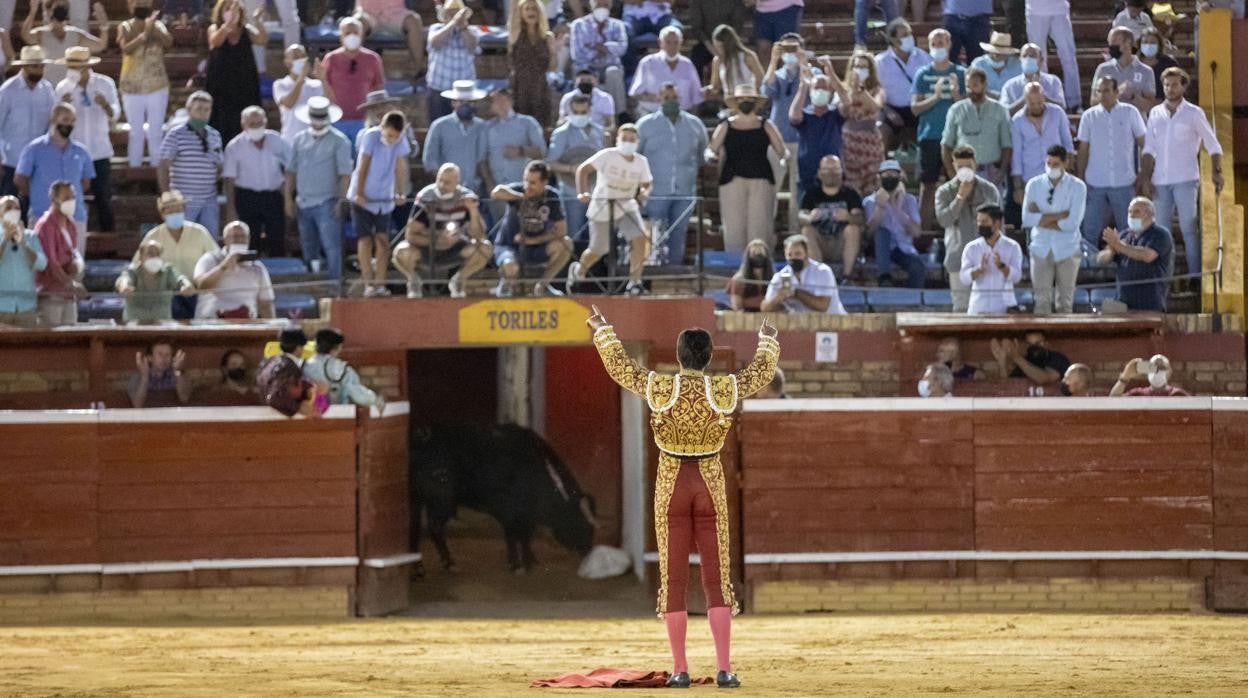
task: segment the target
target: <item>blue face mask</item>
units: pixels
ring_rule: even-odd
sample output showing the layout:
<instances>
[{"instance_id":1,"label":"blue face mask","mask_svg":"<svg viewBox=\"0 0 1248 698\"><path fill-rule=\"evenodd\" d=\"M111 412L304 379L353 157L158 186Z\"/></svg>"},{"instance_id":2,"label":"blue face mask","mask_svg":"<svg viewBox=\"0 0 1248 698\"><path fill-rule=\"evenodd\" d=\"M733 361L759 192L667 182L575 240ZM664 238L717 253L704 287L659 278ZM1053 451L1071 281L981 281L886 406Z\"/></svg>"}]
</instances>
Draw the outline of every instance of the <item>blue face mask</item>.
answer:
<instances>
[{"instance_id":1,"label":"blue face mask","mask_svg":"<svg viewBox=\"0 0 1248 698\"><path fill-rule=\"evenodd\" d=\"M1038 70L1038 59L1033 57L1023 57L1020 62L1022 71L1026 74L1035 74Z\"/></svg>"},{"instance_id":2,"label":"blue face mask","mask_svg":"<svg viewBox=\"0 0 1248 698\"><path fill-rule=\"evenodd\" d=\"M937 62L946 61L949 57L949 53L948 48L942 47L934 47L930 49L930 54L933 60Z\"/></svg>"},{"instance_id":3,"label":"blue face mask","mask_svg":"<svg viewBox=\"0 0 1248 698\"><path fill-rule=\"evenodd\" d=\"M167 214L164 219L167 227L176 230L182 228L184 223L185 214L181 212Z\"/></svg>"},{"instance_id":4,"label":"blue face mask","mask_svg":"<svg viewBox=\"0 0 1248 698\"><path fill-rule=\"evenodd\" d=\"M902 51L908 53L912 51L915 47L915 40L912 34L901 39L900 38L899 46Z\"/></svg>"}]
</instances>

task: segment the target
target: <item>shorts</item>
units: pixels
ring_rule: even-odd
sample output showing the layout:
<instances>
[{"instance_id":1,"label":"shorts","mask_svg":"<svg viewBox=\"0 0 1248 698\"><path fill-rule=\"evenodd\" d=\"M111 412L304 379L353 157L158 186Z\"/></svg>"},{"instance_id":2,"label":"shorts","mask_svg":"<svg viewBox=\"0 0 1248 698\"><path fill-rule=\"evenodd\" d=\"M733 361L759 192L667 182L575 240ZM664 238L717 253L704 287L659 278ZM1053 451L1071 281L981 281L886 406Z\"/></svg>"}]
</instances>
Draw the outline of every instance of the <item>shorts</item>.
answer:
<instances>
[{"instance_id":1,"label":"shorts","mask_svg":"<svg viewBox=\"0 0 1248 698\"><path fill-rule=\"evenodd\" d=\"M937 139L920 141L920 183L929 184L938 182L945 173L942 152L941 140Z\"/></svg>"},{"instance_id":2,"label":"shorts","mask_svg":"<svg viewBox=\"0 0 1248 698\"><path fill-rule=\"evenodd\" d=\"M846 223L836 223L833 231L825 230L824 226L818 225L813 226L817 232L814 242L818 245L822 259L826 263L841 259L844 243L843 233Z\"/></svg>"},{"instance_id":3,"label":"shorts","mask_svg":"<svg viewBox=\"0 0 1248 698\"><path fill-rule=\"evenodd\" d=\"M803 9L801 5L793 5L782 10L774 12L755 12L754 19L754 41L765 40L771 43L777 43L784 34L798 32Z\"/></svg>"},{"instance_id":4,"label":"shorts","mask_svg":"<svg viewBox=\"0 0 1248 698\"><path fill-rule=\"evenodd\" d=\"M510 263L516 263L523 267L540 266L547 264L550 259L546 249L546 244L540 245L527 245L520 247L510 247L496 246L494 252L494 260L497 267L501 268Z\"/></svg>"},{"instance_id":5,"label":"shorts","mask_svg":"<svg viewBox=\"0 0 1248 698\"><path fill-rule=\"evenodd\" d=\"M410 12L405 7L401 12L369 13L361 11L357 11L357 17L370 28L369 37L377 39L402 39L405 34L403 26Z\"/></svg>"},{"instance_id":6,"label":"shorts","mask_svg":"<svg viewBox=\"0 0 1248 698\"><path fill-rule=\"evenodd\" d=\"M610 250L610 221L604 220L591 220L589 224L589 251L598 255L606 255ZM620 236L630 242L645 234L644 225L638 212L630 211L621 216L616 218L617 228Z\"/></svg>"},{"instance_id":7,"label":"shorts","mask_svg":"<svg viewBox=\"0 0 1248 698\"><path fill-rule=\"evenodd\" d=\"M351 217L358 239L374 236L389 236L392 228L391 212L379 213L374 213L357 205L353 204L351 208Z\"/></svg>"}]
</instances>

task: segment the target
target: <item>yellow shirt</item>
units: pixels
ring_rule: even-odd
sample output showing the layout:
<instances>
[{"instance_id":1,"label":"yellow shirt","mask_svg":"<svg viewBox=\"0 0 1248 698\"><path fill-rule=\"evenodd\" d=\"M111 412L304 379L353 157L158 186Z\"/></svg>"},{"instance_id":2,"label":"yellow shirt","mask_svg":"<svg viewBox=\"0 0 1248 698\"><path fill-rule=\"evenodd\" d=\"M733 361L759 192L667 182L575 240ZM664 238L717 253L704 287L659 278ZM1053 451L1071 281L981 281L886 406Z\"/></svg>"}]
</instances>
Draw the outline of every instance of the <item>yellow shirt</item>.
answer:
<instances>
[{"instance_id":1,"label":"yellow shirt","mask_svg":"<svg viewBox=\"0 0 1248 698\"><path fill-rule=\"evenodd\" d=\"M218 251L219 247L205 227L191 221L184 221L179 240L174 239L166 224L162 223L147 233L141 242L139 247L152 240L160 242L163 248L162 259L188 278L193 280L196 264L204 254ZM137 265L140 260L140 254L137 250L132 260Z\"/></svg>"}]
</instances>

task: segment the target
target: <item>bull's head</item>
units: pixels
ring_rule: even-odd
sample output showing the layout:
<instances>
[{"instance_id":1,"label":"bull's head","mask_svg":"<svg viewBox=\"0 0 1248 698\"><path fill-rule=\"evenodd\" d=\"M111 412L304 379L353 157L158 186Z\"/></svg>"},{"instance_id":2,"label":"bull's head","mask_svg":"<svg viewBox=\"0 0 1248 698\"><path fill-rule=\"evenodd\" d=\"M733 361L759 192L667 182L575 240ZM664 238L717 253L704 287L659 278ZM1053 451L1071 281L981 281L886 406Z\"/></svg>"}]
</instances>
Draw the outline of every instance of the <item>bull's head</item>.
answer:
<instances>
[{"instance_id":1,"label":"bull's head","mask_svg":"<svg viewBox=\"0 0 1248 698\"><path fill-rule=\"evenodd\" d=\"M596 529L598 525L595 514L595 503L591 496L577 492L572 494L566 506L562 510L559 524L552 527L555 538L561 544L583 557L589 554L593 547Z\"/></svg>"}]
</instances>

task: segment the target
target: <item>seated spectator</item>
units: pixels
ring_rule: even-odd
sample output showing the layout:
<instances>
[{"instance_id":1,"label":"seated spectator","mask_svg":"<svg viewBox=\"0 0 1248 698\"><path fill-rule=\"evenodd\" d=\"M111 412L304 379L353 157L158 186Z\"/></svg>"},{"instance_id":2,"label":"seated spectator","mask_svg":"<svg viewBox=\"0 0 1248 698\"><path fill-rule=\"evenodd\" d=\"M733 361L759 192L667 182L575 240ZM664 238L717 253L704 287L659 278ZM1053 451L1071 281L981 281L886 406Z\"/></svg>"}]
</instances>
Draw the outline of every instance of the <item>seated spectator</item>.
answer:
<instances>
[{"instance_id":1,"label":"seated spectator","mask_svg":"<svg viewBox=\"0 0 1248 698\"><path fill-rule=\"evenodd\" d=\"M491 198L497 201L506 202L507 208L494 241L494 259L502 275L494 295L501 297L510 297L515 294L515 285L523 268L544 267L543 276L533 287L533 296L564 294L549 284L573 256L573 245L569 237L558 191L549 185L550 168L543 160L529 161L523 173L523 181L497 185L491 193Z\"/></svg>"},{"instance_id":2,"label":"seated spectator","mask_svg":"<svg viewBox=\"0 0 1248 698\"><path fill-rule=\"evenodd\" d=\"M188 404L191 396L191 381L183 371L186 355L181 349L175 353L171 340L159 339L149 344L145 351L136 353L135 360L137 371L130 378L127 387L127 393L133 408L178 406Z\"/></svg>"},{"instance_id":3,"label":"seated spectator","mask_svg":"<svg viewBox=\"0 0 1248 698\"><path fill-rule=\"evenodd\" d=\"M757 53L747 47L733 28L722 24L713 33L713 51L715 55L711 68L711 81L705 89L706 94L715 99L723 100L735 94L738 86L745 85L758 89L764 73Z\"/></svg>"},{"instance_id":4,"label":"seated spectator","mask_svg":"<svg viewBox=\"0 0 1248 698\"><path fill-rule=\"evenodd\" d=\"M213 99L207 92L196 91L186 99L188 122L170 129L163 139L157 178L161 192L179 191L179 205L186 218L204 228L213 237L218 235L220 209L217 198L217 183L224 157L222 135L207 122L212 109Z\"/></svg>"},{"instance_id":5,"label":"seated spectator","mask_svg":"<svg viewBox=\"0 0 1248 698\"><path fill-rule=\"evenodd\" d=\"M1011 79L1022 74L1022 67L1018 56L1019 50L1013 47L1010 34L993 31L989 42L980 45L986 53L974 59L968 67L982 69L986 78L986 92L989 99L999 102L1004 85Z\"/></svg>"},{"instance_id":6,"label":"seated spectator","mask_svg":"<svg viewBox=\"0 0 1248 698\"><path fill-rule=\"evenodd\" d=\"M161 194L157 202L157 209L163 221L148 232L141 241L140 246L152 241L160 243L163 255L177 272L188 278L194 279L196 266L203 255L218 251L218 246L205 227L186 218L187 203L178 190L170 190ZM172 301L172 318L176 320L188 320L196 317L197 296L175 296ZM137 251L131 263L136 267L142 262Z\"/></svg>"},{"instance_id":7,"label":"seated spectator","mask_svg":"<svg viewBox=\"0 0 1248 698\"><path fill-rule=\"evenodd\" d=\"M660 264L683 265L685 261L688 222L697 207L698 179L709 141L706 128L700 119L681 108L677 88L667 83L660 88L661 109L642 118L637 124L639 138L638 153L646 157L654 171L670 174L655 180L644 214L657 230L652 243L657 249L655 256Z\"/></svg>"},{"instance_id":8,"label":"seated spectator","mask_svg":"<svg viewBox=\"0 0 1248 698\"><path fill-rule=\"evenodd\" d=\"M365 36L372 40L391 41L404 38L412 63L409 73L417 78L425 72L425 33L423 21L419 14L409 9L405 2L398 0L357 0L354 16L358 18L363 26Z\"/></svg>"},{"instance_id":9,"label":"seated spectator","mask_svg":"<svg viewBox=\"0 0 1248 698\"><path fill-rule=\"evenodd\" d=\"M207 406L257 406L262 404L258 391L253 381L249 380L245 355L237 349L228 349L223 355L220 363L221 377L220 381L205 386L195 398L195 404Z\"/></svg>"},{"instance_id":10,"label":"seated spectator","mask_svg":"<svg viewBox=\"0 0 1248 698\"><path fill-rule=\"evenodd\" d=\"M535 118L543 129L550 127L553 115L552 91L548 78L552 71L556 71L559 49L558 41L550 30L547 17L539 0L517 0L511 11L508 26L508 46L511 70L509 78L509 88L515 99L516 112ZM558 73L559 81L563 80L563 73Z\"/></svg>"},{"instance_id":11,"label":"seated spectator","mask_svg":"<svg viewBox=\"0 0 1248 698\"><path fill-rule=\"evenodd\" d=\"M968 314L1004 314L1017 305L1014 289L1014 284L1021 280L1023 255L1021 245L1004 235L1004 212L999 206L987 204L979 207L977 214L979 238L968 243L963 250L960 277L962 284L970 286L971 292Z\"/></svg>"},{"instance_id":12,"label":"seated spectator","mask_svg":"<svg viewBox=\"0 0 1248 698\"><path fill-rule=\"evenodd\" d=\"M99 29L99 35L90 34L85 10L86 2L76 3L81 10L71 22L69 0L54 0L50 2L30 2L27 16L21 26L20 36L24 45L41 47L45 58L50 61L45 70L45 77L54 86L64 79L66 72L64 64L56 64L54 60L63 58L67 49L73 47L86 47L97 53L103 52L108 46L107 30L109 20L102 4L95 2L93 19ZM36 24L41 9L43 24Z\"/></svg>"},{"instance_id":13,"label":"seated spectator","mask_svg":"<svg viewBox=\"0 0 1248 698\"><path fill-rule=\"evenodd\" d=\"M1062 396L1073 397L1090 397L1093 373L1090 367L1080 362L1069 366L1066 370L1059 389Z\"/></svg>"},{"instance_id":14,"label":"seated spectator","mask_svg":"<svg viewBox=\"0 0 1248 698\"><path fill-rule=\"evenodd\" d=\"M0 325L33 328L37 323L36 274L47 268L48 260L35 232L26 229L21 220L20 201L14 196L0 197L0 287Z\"/></svg>"},{"instance_id":15,"label":"seated spectator","mask_svg":"<svg viewBox=\"0 0 1248 698\"><path fill-rule=\"evenodd\" d=\"M195 284L162 258L163 249L158 241L152 240L141 245L138 251L139 263L128 266L119 276L115 285L117 292L125 298L123 321L129 323L149 324L172 320L172 299L175 293L184 296L195 295Z\"/></svg>"},{"instance_id":16,"label":"seated spectator","mask_svg":"<svg viewBox=\"0 0 1248 698\"><path fill-rule=\"evenodd\" d=\"M786 151L778 130L766 119L765 100L751 84L737 86L735 93L725 101L734 114L718 125L710 138L706 153L708 161L721 163L719 182L720 217L722 226L725 251L741 251L750 237L760 237L774 245L774 225L775 175L769 159L769 149L783 161Z\"/></svg>"},{"instance_id":17,"label":"seated spectator","mask_svg":"<svg viewBox=\"0 0 1248 698\"><path fill-rule=\"evenodd\" d=\"M850 280L853 276L861 245L862 228L865 223L862 200L858 192L843 183L842 164L837 155L827 155L820 161L818 177L820 182L806 191L801 200L799 218L802 224L802 234L809 242L809 257L815 261L830 261L839 257L843 263L842 278Z\"/></svg>"},{"instance_id":18,"label":"seated spectator","mask_svg":"<svg viewBox=\"0 0 1248 698\"><path fill-rule=\"evenodd\" d=\"M832 106L833 85L828 74L833 69L829 60L824 62L824 73L814 77L810 65L803 66L801 81L788 113L788 118L798 137L798 186L800 191L805 191L815 185L819 163L825 155L841 155L843 119L839 110Z\"/></svg>"},{"instance_id":19,"label":"seated spectator","mask_svg":"<svg viewBox=\"0 0 1248 698\"><path fill-rule=\"evenodd\" d=\"M435 172L445 163L452 163L458 166L461 174L461 184L475 193L481 192L480 164L487 158L487 133L490 123L475 115L474 103L487 96L486 91L477 88L473 81L459 81L453 88L444 92L443 96L450 100L453 112L431 122L426 138L422 159L423 166L426 171Z\"/></svg>"},{"instance_id":20,"label":"seated spectator","mask_svg":"<svg viewBox=\"0 0 1248 698\"><path fill-rule=\"evenodd\" d=\"M774 274L774 267L769 247L762 239L753 239L747 245L738 270L730 279L726 290L729 296L731 309L736 311L757 312L761 309L761 305L769 284Z\"/></svg>"},{"instance_id":21,"label":"seated spectator","mask_svg":"<svg viewBox=\"0 0 1248 698\"><path fill-rule=\"evenodd\" d=\"M430 122L451 113L454 108L442 92L453 88L457 81L476 81L477 77L475 62L478 51L478 29L468 23L473 11L460 0L446 0L437 7L438 22L430 25L428 35L428 72L426 80L429 88L428 105L428 117Z\"/></svg>"},{"instance_id":22,"label":"seated spectator","mask_svg":"<svg viewBox=\"0 0 1248 698\"><path fill-rule=\"evenodd\" d=\"M353 17L343 17L338 22L340 47L330 52L322 59L321 72L325 94L333 103L342 107L344 114L339 128L350 141L354 142L356 135L362 128L364 116L361 107L369 93L384 89L385 70L380 57L376 52L362 46L363 30L361 22ZM433 74L428 77L432 88ZM430 123L434 120L431 112Z\"/></svg>"},{"instance_id":23,"label":"seated spectator","mask_svg":"<svg viewBox=\"0 0 1248 698\"><path fill-rule=\"evenodd\" d=\"M1187 14L1176 14L1173 9L1173 3L1153 3L1151 10L1152 21L1162 40L1162 52L1171 55L1178 55L1178 51L1173 41L1175 29L1179 22L1187 18Z\"/></svg>"},{"instance_id":24,"label":"seated spectator","mask_svg":"<svg viewBox=\"0 0 1248 698\"><path fill-rule=\"evenodd\" d=\"M493 191L496 184L518 181L523 178L527 163L536 159L544 158L546 154L546 144L541 125L530 115L517 113L513 107L513 96L507 88L493 90L490 96L491 110L493 117L488 123L485 133L485 156L479 165L484 191ZM500 204L490 208L492 221L500 220L505 212L505 206Z\"/></svg>"},{"instance_id":25,"label":"seated spectator","mask_svg":"<svg viewBox=\"0 0 1248 698\"><path fill-rule=\"evenodd\" d=\"M1012 158L1012 147L1011 118L1004 106L988 99L986 75L981 69L972 68L966 72L967 97L952 106L947 115L941 141L942 158L948 179L953 180L955 173L953 153L958 146L969 146L975 149L978 173L1001 190L1006 185Z\"/></svg>"},{"instance_id":26,"label":"seated spectator","mask_svg":"<svg viewBox=\"0 0 1248 698\"><path fill-rule=\"evenodd\" d=\"M1129 230L1123 233L1112 227L1104 229L1103 236L1106 246L1097 256L1098 264L1115 264L1118 269L1116 279L1119 284L1119 299L1130 310L1165 312L1167 287L1173 270L1174 256L1172 233L1156 224L1153 202L1145 197L1137 197L1131 201L1128 211Z\"/></svg>"},{"instance_id":27,"label":"seated spectator","mask_svg":"<svg viewBox=\"0 0 1248 698\"><path fill-rule=\"evenodd\" d=\"M847 313L840 300L835 275L828 265L808 259L808 244L802 235L790 235L785 241L786 266L772 278L760 307L761 312L776 312L803 313L810 312L843 315Z\"/></svg>"},{"instance_id":28,"label":"seated spectator","mask_svg":"<svg viewBox=\"0 0 1248 698\"><path fill-rule=\"evenodd\" d=\"M854 53L849 59L844 80L839 79L834 72L830 74L839 105L838 110L844 120L842 131L842 144L845 178L850 187L858 192L875 190L879 163L885 159L883 140L877 124L880 116L884 97L876 72L874 60L866 51Z\"/></svg>"},{"instance_id":29,"label":"seated spectator","mask_svg":"<svg viewBox=\"0 0 1248 698\"><path fill-rule=\"evenodd\" d=\"M876 55L875 59L879 78L885 94L885 105L881 120L887 148L891 150L902 140L902 136L908 134L912 136L917 126L917 118L911 107L911 95L914 78L920 69L931 63L931 57L926 51L917 47L911 26L904 18L898 17L888 23L884 32L889 45L888 49Z\"/></svg>"},{"instance_id":30,"label":"seated spectator","mask_svg":"<svg viewBox=\"0 0 1248 698\"><path fill-rule=\"evenodd\" d=\"M948 367L956 380L982 380L985 376L984 372L975 365L963 361L959 339L953 337L945 337L938 345L936 355L937 361Z\"/></svg>"},{"instance_id":31,"label":"seated spectator","mask_svg":"<svg viewBox=\"0 0 1248 698\"><path fill-rule=\"evenodd\" d=\"M325 92L323 82L316 77L320 72L317 62L309 58L305 47L298 43L291 43L284 52L284 62L289 74L273 82L272 88L273 98L279 109L281 125L281 136L288 144L293 142L295 136L308 127L307 122L299 118L296 114L297 109L307 103L313 97L323 96Z\"/></svg>"},{"instance_id":32,"label":"seated spectator","mask_svg":"<svg viewBox=\"0 0 1248 698\"><path fill-rule=\"evenodd\" d=\"M1018 341L1013 339L1000 340L993 338L990 343L990 349L998 366L1000 377L1025 378L1040 386L1050 385L1059 381L1071 364L1070 360L1063 354L1049 348L1044 334L1039 331L1029 331L1024 336L1024 342L1021 346Z\"/></svg>"},{"instance_id":33,"label":"seated spectator","mask_svg":"<svg viewBox=\"0 0 1248 698\"><path fill-rule=\"evenodd\" d=\"M622 19L628 29L630 40L645 35L661 34L662 30L670 26L679 28L680 24L673 15L672 3L665 0L623 0Z\"/></svg>"},{"instance_id":34,"label":"seated spectator","mask_svg":"<svg viewBox=\"0 0 1248 698\"><path fill-rule=\"evenodd\" d=\"M623 111L626 103L622 65L621 59L628 47L627 27L622 21L610 17L611 0L592 0L592 12L570 22L570 51L574 69L578 73L589 69L600 80L612 98L614 107Z\"/></svg>"},{"instance_id":35,"label":"seated spectator","mask_svg":"<svg viewBox=\"0 0 1248 698\"><path fill-rule=\"evenodd\" d=\"M614 127L616 114L616 103L614 97L609 93L599 88L596 73L589 69L583 69L578 71L575 77L575 88L562 96L559 107L560 122L565 122L572 113L571 105L573 97L578 94L586 96L590 101L590 108L589 113L595 123L600 125L605 129L610 129Z\"/></svg>"},{"instance_id":36,"label":"seated spectator","mask_svg":"<svg viewBox=\"0 0 1248 698\"><path fill-rule=\"evenodd\" d=\"M629 267L626 294L639 295L645 292L641 279L647 252L644 242L645 226L641 212L649 197L653 179L648 160L637 152L639 137L635 124L625 124L618 129L615 148L604 148L579 166L576 173L578 200L588 205L589 231L589 244L578 260L568 266L568 288L585 279L589 270L609 252L612 226L621 238L629 243ZM597 175L592 193L588 185L590 175Z\"/></svg>"},{"instance_id":37,"label":"seated spectator","mask_svg":"<svg viewBox=\"0 0 1248 698\"><path fill-rule=\"evenodd\" d=\"M664 102L660 94L668 84L675 88L677 103L681 109L690 110L703 102L703 93L700 78L691 60L680 54L683 38L681 31L675 26L667 26L659 32L659 51L642 58L638 64L628 95L638 100L638 111L643 116L658 111Z\"/></svg>"},{"instance_id":38,"label":"seated spectator","mask_svg":"<svg viewBox=\"0 0 1248 698\"><path fill-rule=\"evenodd\" d=\"M291 146L275 131L266 128L267 115L261 107L253 105L241 111L240 122L243 131L226 145L222 175L226 200L226 217L230 220L240 220L246 223L254 236L250 246L268 257L286 257L286 217L284 213L284 200L285 172L290 168Z\"/></svg>"},{"instance_id":39,"label":"seated spectator","mask_svg":"<svg viewBox=\"0 0 1248 698\"><path fill-rule=\"evenodd\" d=\"M1157 102L1155 84L1155 77L1151 68L1138 60L1135 54L1135 38L1130 29L1123 27L1116 27L1109 32L1108 40L1109 46L1108 53L1109 59L1097 67L1091 84L1090 97L1096 99L1095 91L1099 80L1104 77L1113 77L1118 84L1119 100L1134 106L1143 114L1147 114Z\"/></svg>"},{"instance_id":40,"label":"seated spectator","mask_svg":"<svg viewBox=\"0 0 1248 698\"><path fill-rule=\"evenodd\" d=\"M1013 116L1011 127L1011 172L1013 183L1013 195L1015 203L1021 206L1027 183L1045 172L1047 154L1050 148L1061 145L1067 153L1074 150L1069 118L1061 108L1046 101L1039 83L1030 83L1027 88L1026 107Z\"/></svg>"},{"instance_id":41,"label":"seated spectator","mask_svg":"<svg viewBox=\"0 0 1248 698\"><path fill-rule=\"evenodd\" d=\"M329 404L352 404L368 407L384 408L384 397L363 385L356 370L340 357L345 337L332 327L318 330L315 336L316 354L305 361L302 366L305 377L310 381L328 386Z\"/></svg>"},{"instance_id":42,"label":"seated spectator","mask_svg":"<svg viewBox=\"0 0 1248 698\"><path fill-rule=\"evenodd\" d=\"M391 228L391 215L396 206L406 202L409 180L408 156L411 148L404 134L407 124L403 112L393 111L385 115L381 126L368 129L364 133L359 150L355 170L351 178L347 195L352 204L351 213L357 236L357 254L365 297L390 295L385 285L389 260L389 240Z\"/></svg>"},{"instance_id":43,"label":"seated spectator","mask_svg":"<svg viewBox=\"0 0 1248 698\"><path fill-rule=\"evenodd\" d=\"M575 174L578 167L607 145L605 128L593 121L590 112L591 101L588 96L578 93L570 100L570 116L551 133L548 155L550 168L557 175L569 236L574 239L580 239L586 234L587 220L587 205L577 199ZM694 117L700 127L702 123ZM705 139L705 127L702 135Z\"/></svg>"},{"instance_id":44,"label":"seated spectator","mask_svg":"<svg viewBox=\"0 0 1248 698\"><path fill-rule=\"evenodd\" d=\"M1127 362L1119 378L1108 395L1113 396L1173 397L1180 396L1191 396L1188 392L1169 383L1172 374L1170 361L1165 355L1157 354L1146 360L1141 358L1133 359ZM1129 383L1142 378L1148 381L1148 387L1142 386L1128 389Z\"/></svg>"},{"instance_id":45,"label":"seated spectator","mask_svg":"<svg viewBox=\"0 0 1248 698\"><path fill-rule=\"evenodd\" d=\"M249 249L248 240L250 235L247 224L241 221L235 221L226 225L223 235L223 247L219 250L204 254L195 266L194 280L201 293L195 317L202 319L250 319L275 317L274 294L269 274L265 266L259 262L257 253Z\"/></svg>"},{"instance_id":46,"label":"seated spectator","mask_svg":"<svg viewBox=\"0 0 1248 698\"><path fill-rule=\"evenodd\" d=\"M447 163L438 168L436 181L417 192L410 217L404 230L404 238L394 249L392 260L395 266L407 279L407 298L420 298L423 294L423 283L419 273L422 264L430 264L429 255L434 266L460 266L448 283L448 290L452 298L465 297L464 283L488 264L493 254L492 244L485 237L485 227L479 209L479 199L475 193L460 184L460 169L452 163Z\"/></svg>"},{"instance_id":47,"label":"seated spectator","mask_svg":"<svg viewBox=\"0 0 1248 698\"><path fill-rule=\"evenodd\" d=\"M911 288L923 288L926 280L926 266L913 241L921 234L918 198L907 192L901 180L901 165L895 160L887 160L880 164L880 189L863 199L863 210L865 218L865 233L873 239L878 273L878 285L883 286L893 286L891 272L893 263L900 266L907 272L907 285Z\"/></svg>"},{"instance_id":48,"label":"seated spectator","mask_svg":"<svg viewBox=\"0 0 1248 698\"><path fill-rule=\"evenodd\" d=\"M314 272L319 272L322 255L330 277L336 281L342 279L343 244L342 225L345 197L353 167L350 144L344 134L332 125L341 118L342 110L323 96L316 96L297 109L298 118L307 122L308 127L295 136L291 145L291 160L286 172L286 185L284 191L286 216L297 219L302 257Z\"/></svg>"},{"instance_id":49,"label":"seated spectator","mask_svg":"<svg viewBox=\"0 0 1248 698\"><path fill-rule=\"evenodd\" d=\"M66 78L56 86L55 95L63 101L77 105L77 118L74 132L75 140L85 147L92 161L94 176L91 180L92 200L99 232L114 232L110 160L114 153L109 131L122 113L116 85L111 78L92 69L101 59L91 56L90 49L85 47L70 47L66 52L66 57L57 62L67 66ZM86 224L85 208L81 220Z\"/></svg>"},{"instance_id":50,"label":"seated spectator","mask_svg":"<svg viewBox=\"0 0 1248 698\"><path fill-rule=\"evenodd\" d=\"M1045 173L1036 176L1027 183L1023 200L1023 225L1031 229L1029 246L1036 315L1073 312L1073 296L1082 255L1081 228L1087 196L1085 184L1067 170L1068 151L1062 145L1053 145L1047 151ZM1064 127L1064 132L1069 139L1069 129Z\"/></svg>"},{"instance_id":51,"label":"seated spectator","mask_svg":"<svg viewBox=\"0 0 1248 698\"><path fill-rule=\"evenodd\" d=\"M1092 250L1099 247L1101 233L1107 219L1112 219L1119 230L1127 227L1128 207L1133 195L1137 176L1137 151L1143 145L1146 128L1140 112L1131 105L1118 101L1118 88L1116 78L1103 76L1093 89L1099 101L1082 114L1079 124L1076 174L1086 182L1088 193L1082 230L1084 241Z\"/></svg>"},{"instance_id":52,"label":"seated spectator","mask_svg":"<svg viewBox=\"0 0 1248 698\"><path fill-rule=\"evenodd\" d=\"M77 248L78 231L72 217L75 206L75 193L71 184L64 180L58 180L49 187L50 205L33 227L46 257L48 265L36 274L37 306L40 325L47 327L76 324L77 320L77 299L88 294L81 281L85 268L84 260Z\"/></svg>"},{"instance_id":53,"label":"seated spectator","mask_svg":"<svg viewBox=\"0 0 1248 698\"><path fill-rule=\"evenodd\" d=\"M34 139L22 150L15 169L14 180L18 191L29 200L28 219L38 220L49 207L48 193L52 184L63 180L68 184L74 203L65 207L65 215L76 229L75 248L79 254L85 253L87 226L87 209L84 196L95 176L95 168L89 152L79 140L71 138L76 124L76 108L68 102L60 101L53 106L51 113L51 128L44 135Z\"/></svg>"},{"instance_id":54,"label":"seated spectator","mask_svg":"<svg viewBox=\"0 0 1248 698\"><path fill-rule=\"evenodd\" d=\"M1033 82L1040 84L1044 99L1065 111L1066 104L1061 81L1055 76L1042 70L1043 50L1035 44L1029 43L1023 46L1021 50L1020 66L1022 73L1005 82L1001 90L1000 102L1005 105L1011 114L1015 114L1026 105L1026 87Z\"/></svg>"},{"instance_id":55,"label":"seated spectator","mask_svg":"<svg viewBox=\"0 0 1248 698\"><path fill-rule=\"evenodd\" d=\"M925 369L917 385L917 391L920 398L953 398L954 378L953 373L944 363L930 363Z\"/></svg>"},{"instance_id":56,"label":"seated spectator","mask_svg":"<svg viewBox=\"0 0 1248 698\"><path fill-rule=\"evenodd\" d=\"M1157 29L1150 27L1142 32L1138 40L1139 44L1139 53L1138 58L1140 62L1152 69L1154 74L1154 95L1164 95L1163 74L1167 69L1179 66L1173 55L1162 50L1163 41ZM1146 117L1147 113L1141 114Z\"/></svg>"},{"instance_id":57,"label":"seated spectator","mask_svg":"<svg viewBox=\"0 0 1248 698\"><path fill-rule=\"evenodd\" d=\"M747 12L752 13L743 2L722 2L722 0L690 0L685 4L689 25L689 31L696 43L690 53L699 75L703 75L713 61L714 55L711 49L713 42L712 36L714 29L721 25L731 26L739 33L743 31Z\"/></svg>"},{"instance_id":58,"label":"seated spectator","mask_svg":"<svg viewBox=\"0 0 1248 698\"><path fill-rule=\"evenodd\" d=\"M938 188L935 199L935 216L938 223L945 228L944 242L945 250L944 265L949 277L953 313L964 313L968 311L970 300L970 288L962 283L960 274L963 251L966 245L979 238L978 209L986 205L1000 206L1001 202L999 189L991 182L976 173L978 169L975 149L969 146L958 146L951 152L955 176Z\"/></svg>"},{"instance_id":59,"label":"seated spectator","mask_svg":"<svg viewBox=\"0 0 1248 698\"><path fill-rule=\"evenodd\" d=\"M1138 41L1144 31L1154 28L1153 22L1147 11L1148 0L1126 0L1125 8L1114 17L1112 28L1123 27L1129 29Z\"/></svg>"}]
</instances>

